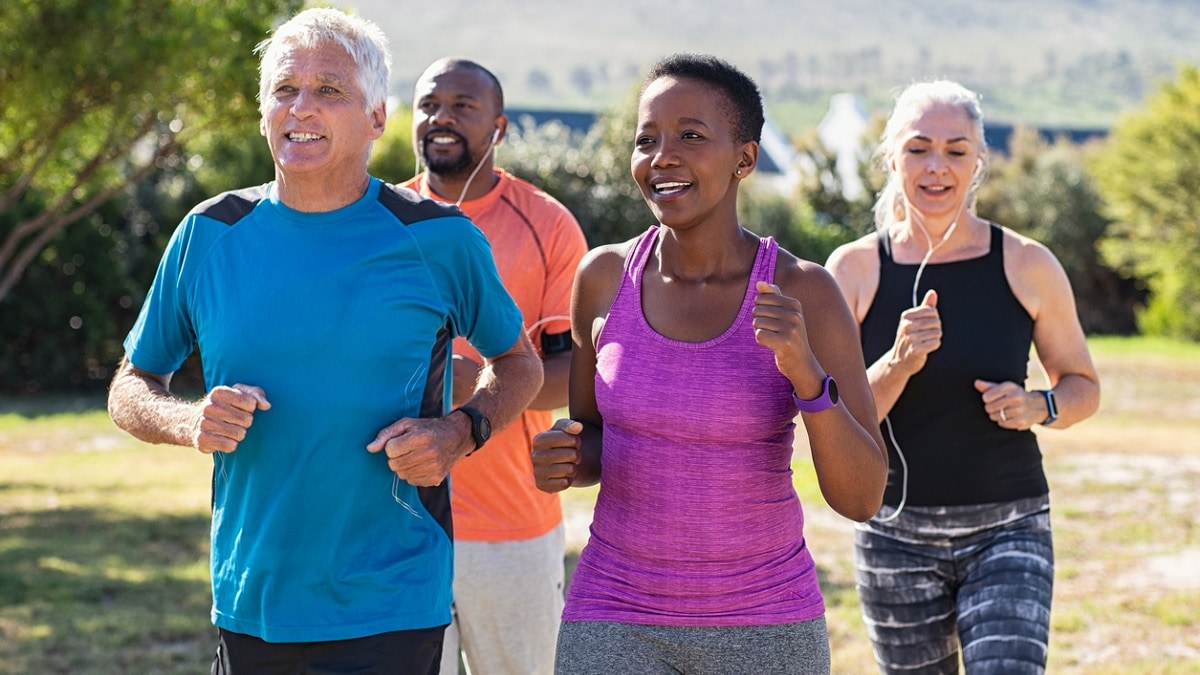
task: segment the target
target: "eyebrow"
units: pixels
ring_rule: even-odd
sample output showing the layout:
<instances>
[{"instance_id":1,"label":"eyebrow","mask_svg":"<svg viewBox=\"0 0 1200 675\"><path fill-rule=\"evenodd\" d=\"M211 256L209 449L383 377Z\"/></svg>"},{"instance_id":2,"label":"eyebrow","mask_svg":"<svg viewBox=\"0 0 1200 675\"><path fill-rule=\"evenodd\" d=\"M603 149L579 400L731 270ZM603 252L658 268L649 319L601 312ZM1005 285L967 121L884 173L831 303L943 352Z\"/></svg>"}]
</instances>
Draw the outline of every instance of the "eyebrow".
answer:
<instances>
[{"instance_id":1,"label":"eyebrow","mask_svg":"<svg viewBox=\"0 0 1200 675\"><path fill-rule=\"evenodd\" d=\"M678 123L688 125L694 125L707 127L710 125L705 121L698 118L682 117L678 119ZM659 124L654 122L649 122L643 125L639 125L642 127L655 127Z\"/></svg>"},{"instance_id":2,"label":"eyebrow","mask_svg":"<svg viewBox=\"0 0 1200 675\"><path fill-rule=\"evenodd\" d=\"M481 101L485 98L478 95L470 93L456 93L447 95L442 95L454 101ZM422 101L438 97L438 93L430 91L421 95L418 100Z\"/></svg>"},{"instance_id":3,"label":"eyebrow","mask_svg":"<svg viewBox=\"0 0 1200 675\"><path fill-rule=\"evenodd\" d=\"M350 81L334 73L320 73L315 76L317 81L324 84L341 84ZM292 80L296 78L296 74L292 70L284 71L280 70L276 74L271 80L276 83Z\"/></svg>"},{"instance_id":4,"label":"eyebrow","mask_svg":"<svg viewBox=\"0 0 1200 675\"><path fill-rule=\"evenodd\" d=\"M948 143L971 142L971 138L964 136L949 138L946 142ZM916 134L909 139L911 140L918 140L926 142L933 142L932 138L920 134Z\"/></svg>"}]
</instances>

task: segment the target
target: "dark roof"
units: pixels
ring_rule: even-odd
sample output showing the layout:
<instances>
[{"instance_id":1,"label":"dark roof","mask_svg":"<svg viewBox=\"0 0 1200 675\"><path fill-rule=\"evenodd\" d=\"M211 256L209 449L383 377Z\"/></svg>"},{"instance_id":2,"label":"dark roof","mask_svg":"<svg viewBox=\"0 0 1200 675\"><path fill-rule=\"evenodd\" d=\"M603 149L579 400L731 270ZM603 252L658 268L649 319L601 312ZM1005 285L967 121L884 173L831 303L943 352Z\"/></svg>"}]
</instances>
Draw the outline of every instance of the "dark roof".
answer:
<instances>
[{"instance_id":1,"label":"dark roof","mask_svg":"<svg viewBox=\"0 0 1200 675\"><path fill-rule=\"evenodd\" d=\"M583 111L567 111L540 109L532 109L507 107L505 113L511 122L521 125L531 120L535 126L540 126L549 122L556 121L565 125L569 130L584 133L588 132L598 117L598 113ZM772 174L781 173L782 169L773 158L767 152L760 152L756 171Z\"/></svg>"},{"instance_id":2,"label":"dark roof","mask_svg":"<svg viewBox=\"0 0 1200 675\"><path fill-rule=\"evenodd\" d=\"M536 127L552 121L562 122L569 130L585 133L589 130L598 117L597 113L584 111L567 111L517 108L507 107L505 113L511 121L520 124L525 124L525 118L531 119Z\"/></svg>"},{"instance_id":3,"label":"dark roof","mask_svg":"<svg viewBox=\"0 0 1200 675\"><path fill-rule=\"evenodd\" d=\"M1052 144L1057 138L1063 137L1075 144L1081 144L1096 138L1102 138L1108 134L1108 129L1100 128L1064 128L1047 127L1036 129L1041 137ZM984 135L986 144L990 150L1006 154L1009 153L1011 137L1016 127L1016 125L996 123L985 123Z\"/></svg>"}]
</instances>

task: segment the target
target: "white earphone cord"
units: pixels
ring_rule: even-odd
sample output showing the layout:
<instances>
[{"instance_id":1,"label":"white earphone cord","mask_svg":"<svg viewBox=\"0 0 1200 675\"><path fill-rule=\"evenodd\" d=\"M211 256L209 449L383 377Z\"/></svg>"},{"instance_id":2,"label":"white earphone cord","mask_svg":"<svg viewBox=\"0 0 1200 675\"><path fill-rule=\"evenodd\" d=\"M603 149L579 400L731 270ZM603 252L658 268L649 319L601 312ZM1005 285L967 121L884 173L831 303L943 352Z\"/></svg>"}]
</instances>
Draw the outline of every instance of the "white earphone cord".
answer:
<instances>
[{"instance_id":1,"label":"white earphone cord","mask_svg":"<svg viewBox=\"0 0 1200 675\"><path fill-rule=\"evenodd\" d=\"M917 269L912 289L912 306L917 307L918 301L919 283L924 270L933 255L940 247L946 243L958 224L966 204L965 198L954 220L938 243L934 245L927 230L917 217L910 219L919 226L927 241L928 249ZM906 459L895 437L893 428L889 416L885 416L883 421L893 446L900 460L902 469L901 488L901 497L896 509L893 513L886 517L875 519L879 522L888 522L898 517L906 505L908 484L908 467Z\"/></svg>"},{"instance_id":2,"label":"white earphone cord","mask_svg":"<svg viewBox=\"0 0 1200 675\"><path fill-rule=\"evenodd\" d=\"M465 198L471 184L487 158L493 151L500 137L500 129L496 129L486 152L481 158L469 176L459 197L454 205L460 207ZM414 146L415 168L415 172L414 177L420 174L422 164L419 151Z\"/></svg>"},{"instance_id":3,"label":"white earphone cord","mask_svg":"<svg viewBox=\"0 0 1200 675\"><path fill-rule=\"evenodd\" d=\"M495 147L499 134L498 128L493 136L493 140L485 153L481 158L469 176L459 197L455 204L456 206L460 206L464 200L471 184L485 161L492 152Z\"/></svg>"}]
</instances>

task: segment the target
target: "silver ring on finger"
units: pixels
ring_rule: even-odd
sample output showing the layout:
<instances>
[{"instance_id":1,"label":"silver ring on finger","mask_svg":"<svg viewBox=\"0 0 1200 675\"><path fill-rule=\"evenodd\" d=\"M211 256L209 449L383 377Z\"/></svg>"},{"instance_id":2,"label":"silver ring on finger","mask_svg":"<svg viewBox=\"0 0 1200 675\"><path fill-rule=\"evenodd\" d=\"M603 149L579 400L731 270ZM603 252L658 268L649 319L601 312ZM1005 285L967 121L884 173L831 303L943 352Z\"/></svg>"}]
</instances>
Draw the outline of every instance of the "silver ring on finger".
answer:
<instances>
[{"instance_id":1,"label":"silver ring on finger","mask_svg":"<svg viewBox=\"0 0 1200 675\"><path fill-rule=\"evenodd\" d=\"M1008 417L1007 416L1006 411L1003 407L1000 412L1000 417L1002 421L1008 421Z\"/></svg>"}]
</instances>

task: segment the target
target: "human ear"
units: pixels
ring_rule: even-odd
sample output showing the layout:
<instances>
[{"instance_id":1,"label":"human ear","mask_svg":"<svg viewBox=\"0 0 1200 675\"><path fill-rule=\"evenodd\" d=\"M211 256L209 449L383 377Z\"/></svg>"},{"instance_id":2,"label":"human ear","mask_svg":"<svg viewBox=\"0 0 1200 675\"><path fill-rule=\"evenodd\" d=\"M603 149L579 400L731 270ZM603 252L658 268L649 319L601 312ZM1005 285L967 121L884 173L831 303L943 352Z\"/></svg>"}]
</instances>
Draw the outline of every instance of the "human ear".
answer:
<instances>
[{"instance_id":1,"label":"human ear","mask_svg":"<svg viewBox=\"0 0 1200 675\"><path fill-rule=\"evenodd\" d=\"M759 147L758 143L754 141L750 141L743 145L735 171L735 176L742 177L746 177L756 169Z\"/></svg>"}]
</instances>

